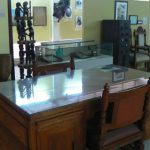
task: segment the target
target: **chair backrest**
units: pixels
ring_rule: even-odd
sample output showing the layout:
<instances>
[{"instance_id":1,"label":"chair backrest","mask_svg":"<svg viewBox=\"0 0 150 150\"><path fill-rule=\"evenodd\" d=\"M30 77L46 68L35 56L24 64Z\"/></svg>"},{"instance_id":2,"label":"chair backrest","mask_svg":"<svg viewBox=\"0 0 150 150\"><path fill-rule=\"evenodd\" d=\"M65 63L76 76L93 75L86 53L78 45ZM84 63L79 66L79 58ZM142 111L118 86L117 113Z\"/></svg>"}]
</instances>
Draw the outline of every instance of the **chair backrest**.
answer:
<instances>
[{"instance_id":1,"label":"chair backrest","mask_svg":"<svg viewBox=\"0 0 150 150\"><path fill-rule=\"evenodd\" d=\"M148 98L148 93L150 89L149 84L138 87L115 93L109 93L108 85L106 84L104 88L103 94L102 97L101 114L100 115L100 126L101 138L103 137L106 132L110 130L124 127L136 122L140 120L143 116L143 108L145 103Z\"/></svg>"},{"instance_id":2,"label":"chair backrest","mask_svg":"<svg viewBox=\"0 0 150 150\"><path fill-rule=\"evenodd\" d=\"M145 46L146 44L146 30L141 27L143 26L139 26L136 30L134 30L135 44L135 46Z\"/></svg>"},{"instance_id":3,"label":"chair backrest","mask_svg":"<svg viewBox=\"0 0 150 150\"><path fill-rule=\"evenodd\" d=\"M10 59L12 59L10 54L0 54L0 82L5 81L7 81L11 73L12 67L12 60Z\"/></svg>"},{"instance_id":4,"label":"chair backrest","mask_svg":"<svg viewBox=\"0 0 150 150\"><path fill-rule=\"evenodd\" d=\"M55 63L51 64L53 63L41 64L34 63L33 66L33 76L41 75L52 74L63 72L67 71L67 68L70 68L70 70L74 70L75 68L74 59L71 55L70 57L70 61L68 62Z\"/></svg>"}]
</instances>

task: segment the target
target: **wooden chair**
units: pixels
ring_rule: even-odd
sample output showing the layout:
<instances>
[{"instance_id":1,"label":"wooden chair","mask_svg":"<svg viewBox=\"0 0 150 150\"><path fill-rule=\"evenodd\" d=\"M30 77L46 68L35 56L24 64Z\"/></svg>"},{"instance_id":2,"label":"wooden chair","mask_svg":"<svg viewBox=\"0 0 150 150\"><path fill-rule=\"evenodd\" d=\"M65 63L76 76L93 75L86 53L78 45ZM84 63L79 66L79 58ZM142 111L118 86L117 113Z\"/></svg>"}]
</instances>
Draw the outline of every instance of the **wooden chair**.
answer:
<instances>
[{"instance_id":1,"label":"wooden chair","mask_svg":"<svg viewBox=\"0 0 150 150\"><path fill-rule=\"evenodd\" d=\"M144 150L144 147L142 142L144 135L144 122L145 118L144 118L146 110L149 108L144 107L147 102L148 105L150 86L149 84L128 90L115 93L110 93L108 87L108 85L106 84L103 91L101 105L101 109L100 113L95 116L100 119L93 124L96 128L91 129L92 132L89 132L91 137L89 141L88 141L90 149L91 150L114 150L118 148L123 148L127 145L132 143L134 147L135 150ZM95 134L91 133L95 131Z\"/></svg>"},{"instance_id":2,"label":"wooden chair","mask_svg":"<svg viewBox=\"0 0 150 150\"><path fill-rule=\"evenodd\" d=\"M133 45L132 50L134 53L134 62L135 68L137 68L139 63L144 63L146 71L147 70L149 69L150 53L150 46L146 44L146 30L141 27L143 26L139 26L138 28L134 30L133 34L134 38L134 47Z\"/></svg>"},{"instance_id":3,"label":"wooden chair","mask_svg":"<svg viewBox=\"0 0 150 150\"><path fill-rule=\"evenodd\" d=\"M9 54L0 54L0 82L5 81L7 81L11 73L12 68L12 64L11 55Z\"/></svg>"},{"instance_id":4,"label":"wooden chair","mask_svg":"<svg viewBox=\"0 0 150 150\"><path fill-rule=\"evenodd\" d=\"M36 63L33 64L33 76L42 75L49 74L53 74L61 72L63 72L67 71L67 68L70 68L70 70L74 70L75 68L74 59L71 55L70 57L70 61L69 62L53 63L40 64Z\"/></svg>"}]
</instances>

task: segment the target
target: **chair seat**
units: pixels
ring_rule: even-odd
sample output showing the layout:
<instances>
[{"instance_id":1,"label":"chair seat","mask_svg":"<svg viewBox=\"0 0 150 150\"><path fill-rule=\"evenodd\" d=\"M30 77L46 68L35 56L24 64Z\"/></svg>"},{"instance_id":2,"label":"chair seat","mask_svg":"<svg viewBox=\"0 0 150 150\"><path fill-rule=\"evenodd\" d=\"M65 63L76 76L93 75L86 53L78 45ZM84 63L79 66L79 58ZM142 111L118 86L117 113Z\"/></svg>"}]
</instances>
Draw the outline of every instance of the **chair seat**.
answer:
<instances>
[{"instance_id":1,"label":"chair seat","mask_svg":"<svg viewBox=\"0 0 150 150\"><path fill-rule=\"evenodd\" d=\"M107 133L104 140L105 142L104 141L104 146L107 145L107 146L111 144L112 146L113 142L119 141L118 142L118 143L121 142L122 139L124 143L125 141L125 136L128 140L129 136L132 143L133 141L138 140L138 139L136 139L135 138L135 134L136 136L137 138L139 137L139 139L142 137L143 137L143 133L136 125L132 124L132 125L122 128L111 131ZM133 134L133 139L135 140L132 140L132 136ZM139 134L139 136L138 136L137 135Z\"/></svg>"},{"instance_id":2,"label":"chair seat","mask_svg":"<svg viewBox=\"0 0 150 150\"><path fill-rule=\"evenodd\" d=\"M145 123L147 118L146 114L148 110L148 107L146 107L149 103L149 97L148 95L150 94L149 90L150 86L149 84L150 79L145 85L141 86L134 86L134 88L128 88L128 89L115 92L111 92L112 87L111 87L106 83L103 91L100 106L100 111L94 115L94 118L95 122L92 122L94 127L95 124L95 131L88 131L88 127L87 130L87 145L90 149L98 150L96 149L103 150L113 150L119 148L121 148L130 144L132 144L133 145L135 150L144 150L143 139L144 139L145 127Z\"/></svg>"},{"instance_id":3,"label":"chair seat","mask_svg":"<svg viewBox=\"0 0 150 150\"><path fill-rule=\"evenodd\" d=\"M150 60L150 57L148 55L148 51L142 50L138 50L140 51L136 52L136 59L137 63L139 61L145 61ZM130 60L132 60L133 62L134 56L134 50L132 50L130 54Z\"/></svg>"}]
</instances>

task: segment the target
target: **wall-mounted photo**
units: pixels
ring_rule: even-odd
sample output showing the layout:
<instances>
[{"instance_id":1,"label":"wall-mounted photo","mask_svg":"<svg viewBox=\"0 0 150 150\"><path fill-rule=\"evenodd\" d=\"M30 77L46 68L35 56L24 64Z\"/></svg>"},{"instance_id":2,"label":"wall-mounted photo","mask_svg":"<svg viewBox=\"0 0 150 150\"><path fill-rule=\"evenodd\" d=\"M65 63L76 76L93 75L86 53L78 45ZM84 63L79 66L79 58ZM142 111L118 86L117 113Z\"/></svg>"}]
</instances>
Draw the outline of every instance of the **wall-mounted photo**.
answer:
<instances>
[{"instance_id":1,"label":"wall-mounted photo","mask_svg":"<svg viewBox=\"0 0 150 150\"><path fill-rule=\"evenodd\" d=\"M138 20L138 23L136 24L143 24L143 20Z\"/></svg>"},{"instance_id":2,"label":"wall-mounted photo","mask_svg":"<svg viewBox=\"0 0 150 150\"><path fill-rule=\"evenodd\" d=\"M82 26L82 16L76 16L76 28L81 28Z\"/></svg>"},{"instance_id":3,"label":"wall-mounted photo","mask_svg":"<svg viewBox=\"0 0 150 150\"><path fill-rule=\"evenodd\" d=\"M138 22L138 16L136 15L130 15L129 18L131 26L132 25L136 25Z\"/></svg>"},{"instance_id":4,"label":"wall-mounted photo","mask_svg":"<svg viewBox=\"0 0 150 150\"><path fill-rule=\"evenodd\" d=\"M71 0L54 0L53 3L53 15L56 21L57 18L57 22L60 22L61 19L65 17L70 18L71 18L72 14L72 10L70 6L71 4Z\"/></svg>"},{"instance_id":5,"label":"wall-mounted photo","mask_svg":"<svg viewBox=\"0 0 150 150\"><path fill-rule=\"evenodd\" d=\"M72 18L72 8L71 7L67 7L65 13L65 18Z\"/></svg>"},{"instance_id":6,"label":"wall-mounted photo","mask_svg":"<svg viewBox=\"0 0 150 150\"><path fill-rule=\"evenodd\" d=\"M128 6L128 2L126 1L115 1L115 20L126 20L127 18Z\"/></svg>"},{"instance_id":7,"label":"wall-mounted photo","mask_svg":"<svg viewBox=\"0 0 150 150\"><path fill-rule=\"evenodd\" d=\"M83 4L83 0L76 0L75 3L76 10L77 9L82 9Z\"/></svg>"},{"instance_id":8,"label":"wall-mounted photo","mask_svg":"<svg viewBox=\"0 0 150 150\"><path fill-rule=\"evenodd\" d=\"M39 7L35 6L37 7L33 7L33 25L36 26L46 26L47 24L47 14L46 7Z\"/></svg>"}]
</instances>

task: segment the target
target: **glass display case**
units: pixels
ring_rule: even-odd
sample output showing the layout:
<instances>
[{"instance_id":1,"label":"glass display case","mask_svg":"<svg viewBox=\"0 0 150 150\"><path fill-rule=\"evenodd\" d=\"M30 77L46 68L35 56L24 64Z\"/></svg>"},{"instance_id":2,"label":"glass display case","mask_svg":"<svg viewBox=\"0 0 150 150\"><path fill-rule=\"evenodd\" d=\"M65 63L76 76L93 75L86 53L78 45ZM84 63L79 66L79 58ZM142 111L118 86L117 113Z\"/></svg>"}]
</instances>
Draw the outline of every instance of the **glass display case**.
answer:
<instances>
[{"instance_id":1,"label":"glass display case","mask_svg":"<svg viewBox=\"0 0 150 150\"><path fill-rule=\"evenodd\" d=\"M60 62L69 60L70 53L71 54L73 55L75 59L87 59L99 56L103 54L110 55L112 55L112 44L99 44L97 43L93 40L67 40L69 41L49 42L45 42L41 43L41 47L39 47L37 54L37 59L41 61L43 61L49 63L56 62Z\"/></svg>"},{"instance_id":2,"label":"glass display case","mask_svg":"<svg viewBox=\"0 0 150 150\"><path fill-rule=\"evenodd\" d=\"M70 40L66 41L50 42L45 42L41 43L41 46L37 47L36 48L36 58L39 63L59 63L70 60L70 56L71 54L74 58L75 62L75 69L89 69L94 67L98 67L106 65L113 64L113 55L112 57L113 51L113 47L112 43L105 43L101 44L97 43L93 40Z\"/></svg>"}]
</instances>

